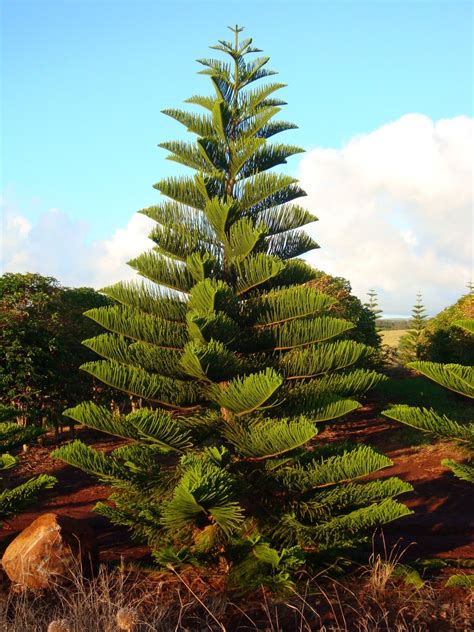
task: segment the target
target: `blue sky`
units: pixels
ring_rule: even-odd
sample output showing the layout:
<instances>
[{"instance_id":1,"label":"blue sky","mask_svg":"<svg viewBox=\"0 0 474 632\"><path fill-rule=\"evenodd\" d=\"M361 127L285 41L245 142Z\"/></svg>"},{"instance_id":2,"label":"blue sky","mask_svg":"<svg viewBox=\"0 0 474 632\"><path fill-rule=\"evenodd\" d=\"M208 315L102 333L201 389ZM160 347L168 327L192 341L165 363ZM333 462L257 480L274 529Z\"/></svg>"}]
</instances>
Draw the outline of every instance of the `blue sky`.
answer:
<instances>
[{"instance_id":1,"label":"blue sky","mask_svg":"<svg viewBox=\"0 0 474 632\"><path fill-rule=\"evenodd\" d=\"M118 226L124 226L137 209L155 203L159 196L150 186L164 176L177 173L178 167L164 159L164 152L155 146L160 142L184 136L178 124L159 113L165 107L180 107L184 99L194 93L209 93L208 80L195 74L199 68L194 59L212 54L206 47L229 35L227 24L245 24L245 33L272 58L270 66L280 72L279 80L286 82L284 118L296 122L300 129L285 134L287 141L309 148L341 148L358 135L367 134L409 113L419 113L434 121L472 115L472 3L449 0L439 2L411 1L240 1L210 2L119 0L2 0L2 100L2 187L5 200L33 225L47 209L54 208L65 214L72 225L81 226L86 242L108 238ZM287 170L297 175L301 158L294 158Z\"/></svg>"}]
</instances>

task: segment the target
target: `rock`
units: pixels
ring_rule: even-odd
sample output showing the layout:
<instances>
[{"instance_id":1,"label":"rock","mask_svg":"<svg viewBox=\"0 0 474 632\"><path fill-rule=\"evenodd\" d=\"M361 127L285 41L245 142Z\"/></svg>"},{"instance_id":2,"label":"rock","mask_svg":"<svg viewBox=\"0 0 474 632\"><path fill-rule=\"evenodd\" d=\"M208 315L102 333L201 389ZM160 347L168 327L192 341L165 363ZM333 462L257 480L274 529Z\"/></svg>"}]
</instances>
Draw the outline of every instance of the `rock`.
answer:
<instances>
[{"instance_id":1,"label":"rock","mask_svg":"<svg viewBox=\"0 0 474 632\"><path fill-rule=\"evenodd\" d=\"M7 548L2 559L2 566L12 582L24 588L36 589L47 588L59 582L64 581L79 573L90 575L96 571L98 564L98 556L97 547L93 532L83 521L52 513L48 513L41 516L35 520L14 539Z\"/></svg>"},{"instance_id":2,"label":"rock","mask_svg":"<svg viewBox=\"0 0 474 632\"><path fill-rule=\"evenodd\" d=\"M138 617L137 613L134 609L130 608L120 608L116 615L116 620L118 628L127 632L134 632L138 623Z\"/></svg>"},{"instance_id":3,"label":"rock","mask_svg":"<svg viewBox=\"0 0 474 632\"><path fill-rule=\"evenodd\" d=\"M72 626L67 619L62 619L56 620L51 621L48 627L47 632L72 632Z\"/></svg>"}]
</instances>

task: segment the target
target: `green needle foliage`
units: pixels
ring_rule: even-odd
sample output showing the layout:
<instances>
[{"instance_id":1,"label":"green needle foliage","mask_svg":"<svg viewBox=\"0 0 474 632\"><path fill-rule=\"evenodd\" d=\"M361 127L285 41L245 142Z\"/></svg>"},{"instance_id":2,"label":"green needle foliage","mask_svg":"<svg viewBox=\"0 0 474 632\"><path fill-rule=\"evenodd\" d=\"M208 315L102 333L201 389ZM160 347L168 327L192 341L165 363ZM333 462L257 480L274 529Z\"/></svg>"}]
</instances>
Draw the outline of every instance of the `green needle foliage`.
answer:
<instances>
[{"instance_id":1,"label":"green needle foliage","mask_svg":"<svg viewBox=\"0 0 474 632\"><path fill-rule=\"evenodd\" d=\"M284 585L304 559L321 561L359 543L369 529L408 514L409 510L393 498L412 488L397 479L365 482L360 479L392 464L389 459L367 446L336 445L326 448L316 446L319 424L340 418L360 405L351 396L364 392L383 379L375 371L353 367L371 352L364 344L337 338L353 327L352 323L325 314L336 301L305 284L316 276L311 268L297 257L318 246L301 228L317 219L294 201L305 195L295 179L270 171L302 149L268 139L295 126L275 118L284 102L276 95L282 83L256 83L276 73L267 69L268 57L249 58L259 52L250 39L239 41L240 28L234 28L235 42L220 41L214 48L228 60L199 59L214 91L211 96L192 96L187 102L200 108L199 113L174 109L164 111L198 137L192 142L163 142L170 159L192 169L192 175L161 180L154 187L165 196L160 204L140 211L156 222L150 236L155 246L129 263L147 280L141 283L119 283L102 291L118 304L89 311L87 315L110 332L86 341L86 345L104 358L81 367L100 380L139 398L141 404L130 414L121 414L87 401L64 413L76 421L125 439L124 446L104 455L78 441L57 450L55 455L113 485L112 504L99 504L97 510L148 542L160 563L213 562L230 569L231 583Z\"/></svg>"},{"instance_id":2,"label":"green needle foliage","mask_svg":"<svg viewBox=\"0 0 474 632\"><path fill-rule=\"evenodd\" d=\"M454 440L469 449L474 449L474 422L460 423L438 413L432 409L421 408L399 405L383 411L386 416L406 424L437 436ZM409 363L407 366L414 369L444 387L471 400L474 398L474 367L454 364L445 364L423 361ZM458 478L474 483L474 466L471 461L461 464L451 460L444 460L443 464L450 468ZM465 319L453 323L470 333L474 333L474 320Z\"/></svg>"},{"instance_id":3,"label":"green needle foliage","mask_svg":"<svg viewBox=\"0 0 474 632\"><path fill-rule=\"evenodd\" d=\"M42 434L42 430L33 426L23 427L12 421L19 413L13 408L0 404L0 470L1 478L0 499L0 521L17 514L32 502L43 489L51 488L57 480L51 476L43 475L31 479L20 485L13 487L8 484L8 478L9 470L17 464L17 458L8 453L7 450L12 450L30 442L40 434Z\"/></svg>"},{"instance_id":4,"label":"green needle foliage","mask_svg":"<svg viewBox=\"0 0 474 632\"><path fill-rule=\"evenodd\" d=\"M474 448L474 422L459 423L445 415L441 415L431 408L429 409L399 405L386 410L381 413L390 418L442 438L452 439L471 451L469 461L460 463L450 459L443 459L442 464L451 469L455 476L474 485L474 465L471 452ZM414 369L444 387L471 400L474 398L474 367L455 364L444 364L425 361L411 362L407 366ZM445 586L470 589L474 588L474 574L451 575ZM452 324L471 334L474 334L474 319L461 319Z\"/></svg>"},{"instance_id":5,"label":"green needle foliage","mask_svg":"<svg viewBox=\"0 0 474 632\"><path fill-rule=\"evenodd\" d=\"M427 314L422 299L421 293L417 293L416 302L412 309L412 315L410 323L410 328L406 334L401 338L399 347L401 360L405 363L409 361L420 360L423 356L423 347L422 343L423 335L426 325Z\"/></svg>"},{"instance_id":6,"label":"green needle foliage","mask_svg":"<svg viewBox=\"0 0 474 632\"><path fill-rule=\"evenodd\" d=\"M370 289L367 294L369 300L364 304L374 315L376 321L379 321L383 310L379 309L378 297L377 293L374 289Z\"/></svg>"}]
</instances>

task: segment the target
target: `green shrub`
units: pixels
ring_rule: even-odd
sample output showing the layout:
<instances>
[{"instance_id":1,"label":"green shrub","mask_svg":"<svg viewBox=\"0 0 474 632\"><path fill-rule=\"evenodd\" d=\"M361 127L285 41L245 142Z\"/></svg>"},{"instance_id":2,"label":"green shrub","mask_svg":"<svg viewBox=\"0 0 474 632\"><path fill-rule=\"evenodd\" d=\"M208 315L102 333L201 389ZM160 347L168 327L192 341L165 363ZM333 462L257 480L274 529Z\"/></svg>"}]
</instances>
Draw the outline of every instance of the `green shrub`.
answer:
<instances>
[{"instance_id":1,"label":"green shrub","mask_svg":"<svg viewBox=\"0 0 474 632\"><path fill-rule=\"evenodd\" d=\"M343 336L375 348L380 346L381 338L377 330L378 326L377 319L377 315L368 305L364 305L358 298L351 293L352 289L349 281L341 277L335 277L319 270L314 270L314 279L307 283L321 292L333 297L338 300L334 304L328 307L327 313L333 316L345 319L354 324L354 328L343 334Z\"/></svg>"},{"instance_id":2,"label":"green shrub","mask_svg":"<svg viewBox=\"0 0 474 632\"><path fill-rule=\"evenodd\" d=\"M6 405L13 405L25 423L58 425L63 418L61 414L65 407L78 400L90 396L95 387L94 397L100 400L100 394L111 398L111 392L98 383L94 384L90 377L80 372L79 365L93 358L93 354L79 342L82 338L96 335L99 331L99 326L82 316L86 309L112 304L109 299L90 288L64 288L53 278L31 273L6 273L0 277L0 347L2 351L2 361L0 365L0 401Z\"/></svg>"},{"instance_id":3,"label":"green shrub","mask_svg":"<svg viewBox=\"0 0 474 632\"><path fill-rule=\"evenodd\" d=\"M421 342L420 359L436 362L449 363L470 364L474 355L474 337L460 327L455 326L454 322L465 319L474 319L474 294L468 294L463 296L453 305L443 310L436 316L428 321L424 330Z\"/></svg>"}]
</instances>

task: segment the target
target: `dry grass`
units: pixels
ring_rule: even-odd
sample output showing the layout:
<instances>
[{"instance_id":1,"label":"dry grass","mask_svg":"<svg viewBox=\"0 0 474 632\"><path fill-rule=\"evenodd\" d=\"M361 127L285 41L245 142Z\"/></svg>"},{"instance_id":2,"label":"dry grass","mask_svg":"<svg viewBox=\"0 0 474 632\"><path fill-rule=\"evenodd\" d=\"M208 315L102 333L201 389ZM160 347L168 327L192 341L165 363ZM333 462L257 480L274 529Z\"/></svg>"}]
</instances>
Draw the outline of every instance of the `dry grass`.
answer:
<instances>
[{"instance_id":1,"label":"dry grass","mask_svg":"<svg viewBox=\"0 0 474 632\"><path fill-rule=\"evenodd\" d=\"M38 594L12 592L0 600L0 632L46 632L51 621L60 621L68 632L118 632L121 628L133 632L178 632L239 632L260 630L266 632L426 632L470 631L473 596L466 591L442 588L426 583L419 587L407 584L395 575L401 556L396 550L381 555L374 553L367 565L343 580L320 576L301 583L300 588L284 598L271 595L264 591L235 600L224 591L219 581L212 585L194 573L159 575L133 571L127 572L122 568L110 570L103 566L95 580L85 580L78 572L71 586L58 586L50 592ZM128 628L123 626L124 619L132 622Z\"/></svg>"},{"instance_id":2,"label":"dry grass","mask_svg":"<svg viewBox=\"0 0 474 632\"><path fill-rule=\"evenodd\" d=\"M405 329L398 330L384 330L380 331L382 338L382 344L387 345L393 348L398 349L399 344L401 337L409 330Z\"/></svg>"}]
</instances>

